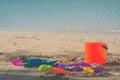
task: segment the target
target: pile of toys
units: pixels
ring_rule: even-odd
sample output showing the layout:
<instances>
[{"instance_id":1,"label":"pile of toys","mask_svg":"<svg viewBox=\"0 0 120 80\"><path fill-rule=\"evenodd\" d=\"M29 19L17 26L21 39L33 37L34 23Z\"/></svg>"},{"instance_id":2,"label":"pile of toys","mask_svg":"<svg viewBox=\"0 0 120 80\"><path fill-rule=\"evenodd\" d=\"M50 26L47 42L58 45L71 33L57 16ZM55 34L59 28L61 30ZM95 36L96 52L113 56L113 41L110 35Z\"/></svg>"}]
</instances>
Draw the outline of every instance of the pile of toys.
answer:
<instances>
[{"instance_id":1,"label":"pile of toys","mask_svg":"<svg viewBox=\"0 0 120 80\"><path fill-rule=\"evenodd\" d=\"M76 72L83 71L90 73L99 73L103 71L103 69L98 67L93 68L90 64L84 62L69 64L57 64L58 61L57 60L53 60L49 61L51 60L37 59L28 59L24 60L12 60L11 63L16 66L24 66L25 68L38 67L39 72L40 71L44 71L51 70L56 73L70 74L72 71L78 71Z\"/></svg>"}]
</instances>

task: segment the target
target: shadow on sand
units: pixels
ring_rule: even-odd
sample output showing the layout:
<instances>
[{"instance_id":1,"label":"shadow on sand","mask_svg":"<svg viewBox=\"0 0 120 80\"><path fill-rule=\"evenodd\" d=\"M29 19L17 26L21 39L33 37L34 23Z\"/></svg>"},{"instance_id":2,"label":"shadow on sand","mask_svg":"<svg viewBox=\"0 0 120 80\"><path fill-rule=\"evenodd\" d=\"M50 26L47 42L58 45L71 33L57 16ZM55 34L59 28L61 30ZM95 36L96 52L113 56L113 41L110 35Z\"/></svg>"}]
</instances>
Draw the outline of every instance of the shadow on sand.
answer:
<instances>
[{"instance_id":1,"label":"shadow on sand","mask_svg":"<svg viewBox=\"0 0 120 80\"><path fill-rule=\"evenodd\" d=\"M22 73L17 71L17 73L12 74L14 73L9 73L5 74L7 73L1 73L0 71L0 80L74 80L69 78L68 78L61 74L57 74L50 76L47 75L43 76L45 75L37 76L31 75L27 75L27 73L20 74ZM26 74L26 75L25 76L25 74Z\"/></svg>"},{"instance_id":2,"label":"shadow on sand","mask_svg":"<svg viewBox=\"0 0 120 80\"><path fill-rule=\"evenodd\" d=\"M57 74L53 76L41 76L40 75L39 80L74 80L66 77L63 77L65 76L61 74Z\"/></svg>"},{"instance_id":3,"label":"shadow on sand","mask_svg":"<svg viewBox=\"0 0 120 80\"><path fill-rule=\"evenodd\" d=\"M37 77L35 76L31 76L23 75L19 75L15 74L17 75L13 74L0 74L0 80L37 80Z\"/></svg>"}]
</instances>

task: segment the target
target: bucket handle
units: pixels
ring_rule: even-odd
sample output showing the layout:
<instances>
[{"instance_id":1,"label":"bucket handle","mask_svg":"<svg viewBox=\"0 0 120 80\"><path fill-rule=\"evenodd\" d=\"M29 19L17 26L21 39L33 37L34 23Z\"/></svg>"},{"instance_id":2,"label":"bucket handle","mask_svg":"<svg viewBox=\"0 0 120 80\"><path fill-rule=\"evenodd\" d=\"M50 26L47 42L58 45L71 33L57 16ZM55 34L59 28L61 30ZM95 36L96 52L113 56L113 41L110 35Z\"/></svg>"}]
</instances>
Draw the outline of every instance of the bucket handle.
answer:
<instances>
[{"instance_id":1,"label":"bucket handle","mask_svg":"<svg viewBox=\"0 0 120 80\"><path fill-rule=\"evenodd\" d=\"M104 45L102 47L107 50L108 50L108 47Z\"/></svg>"}]
</instances>

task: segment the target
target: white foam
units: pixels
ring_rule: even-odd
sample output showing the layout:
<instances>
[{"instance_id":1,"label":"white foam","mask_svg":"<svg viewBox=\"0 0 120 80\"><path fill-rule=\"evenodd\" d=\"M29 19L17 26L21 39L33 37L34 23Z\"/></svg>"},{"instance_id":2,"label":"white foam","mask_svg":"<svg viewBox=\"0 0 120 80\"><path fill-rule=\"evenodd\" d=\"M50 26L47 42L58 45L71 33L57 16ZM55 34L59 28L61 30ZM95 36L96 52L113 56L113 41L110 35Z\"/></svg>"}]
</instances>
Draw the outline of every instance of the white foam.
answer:
<instances>
[{"instance_id":1,"label":"white foam","mask_svg":"<svg viewBox=\"0 0 120 80\"><path fill-rule=\"evenodd\" d=\"M120 29L113 29L111 30L104 30L107 32L118 32L119 34L120 30Z\"/></svg>"}]
</instances>

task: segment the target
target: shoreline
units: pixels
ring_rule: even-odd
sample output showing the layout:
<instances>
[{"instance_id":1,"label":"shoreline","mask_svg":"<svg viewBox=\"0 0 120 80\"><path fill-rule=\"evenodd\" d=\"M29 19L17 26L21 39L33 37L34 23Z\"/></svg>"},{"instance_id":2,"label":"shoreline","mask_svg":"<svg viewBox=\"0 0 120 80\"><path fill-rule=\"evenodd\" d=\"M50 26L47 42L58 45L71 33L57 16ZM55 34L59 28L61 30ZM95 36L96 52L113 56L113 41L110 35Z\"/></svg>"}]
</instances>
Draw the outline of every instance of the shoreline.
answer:
<instances>
[{"instance_id":1,"label":"shoreline","mask_svg":"<svg viewBox=\"0 0 120 80\"><path fill-rule=\"evenodd\" d=\"M100 32L96 33L86 32L74 32L60 31L38 31L32 30L34 31L30 30L0 30L0 32L9 32L14 33L12 32L17 33L17 32L22 33L59 33L72 34L85 34L98 35L112 35L115 36L113 35L119 36L120 34L120 32Z\"/></svg>"}]
</instances>

